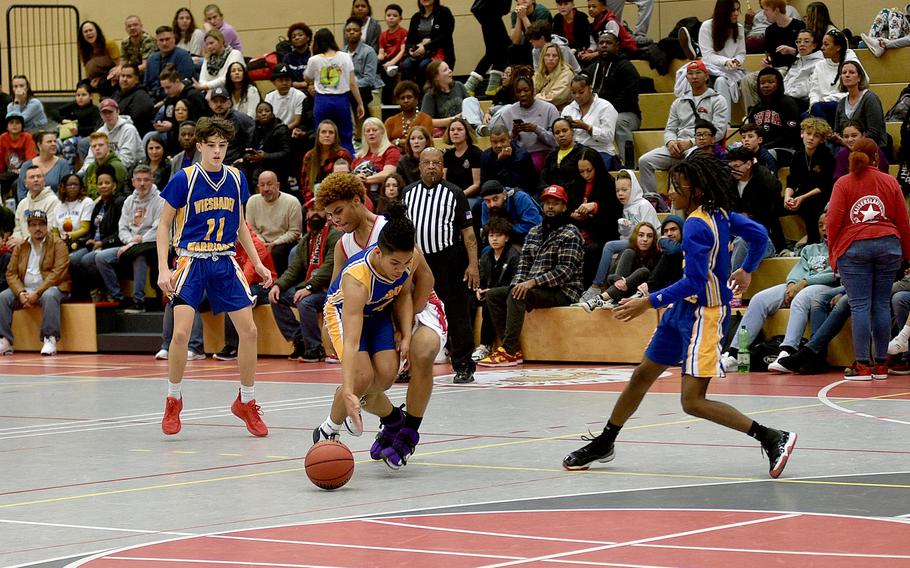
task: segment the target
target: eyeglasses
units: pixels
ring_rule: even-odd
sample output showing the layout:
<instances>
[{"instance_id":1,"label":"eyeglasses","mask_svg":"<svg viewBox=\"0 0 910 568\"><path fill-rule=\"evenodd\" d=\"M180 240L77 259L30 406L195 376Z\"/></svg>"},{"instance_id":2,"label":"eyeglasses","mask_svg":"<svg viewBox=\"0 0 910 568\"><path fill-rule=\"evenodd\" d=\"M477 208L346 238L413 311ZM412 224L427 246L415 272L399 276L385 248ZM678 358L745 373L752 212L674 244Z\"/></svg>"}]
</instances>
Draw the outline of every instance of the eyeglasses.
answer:
<instances>
[{"instance_id":1,"label":"eyeglasses","mask_svg":"<svg viewBox=\"0 0 910 568\"><path fill-rule=\"evenodd\" d=\"M443 165L443 161L441 160L422 160L418 163L421 165L430 165L439 166Z\"/></svg>"}]
</instances>

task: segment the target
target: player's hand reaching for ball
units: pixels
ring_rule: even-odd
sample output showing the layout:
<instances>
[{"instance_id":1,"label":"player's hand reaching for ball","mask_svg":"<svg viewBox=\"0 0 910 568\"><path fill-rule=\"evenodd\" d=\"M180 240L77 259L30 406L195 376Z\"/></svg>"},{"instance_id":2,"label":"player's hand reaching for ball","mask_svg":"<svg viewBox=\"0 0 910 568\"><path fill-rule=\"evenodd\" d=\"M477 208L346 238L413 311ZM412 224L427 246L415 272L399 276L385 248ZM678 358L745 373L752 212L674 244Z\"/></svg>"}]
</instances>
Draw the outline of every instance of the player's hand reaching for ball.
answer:
<instances>
[{"instance_id":1,"label":"player's hand reaching for ball","mask_svg":"<svg viewBox=\"0 0 910 568\"><path fill-rule=\"evenodd\" d=\"M173 274L169 268L160 268L157 283L162 293L168 296L174 293Z\"/></svg>"},{"instance_id":2,"label":"player's hand reaching for ball","mask_svg":"<svg viewBox=\"0 0 910 568\"><path fill-rule=\"evenodd\" d=\"M353 393L345 389L342 393L342 398L344 402L346 415L350 417L357 431L363 431L363 425L361 415L360 397Z\"/></svg>"}]
</instances>

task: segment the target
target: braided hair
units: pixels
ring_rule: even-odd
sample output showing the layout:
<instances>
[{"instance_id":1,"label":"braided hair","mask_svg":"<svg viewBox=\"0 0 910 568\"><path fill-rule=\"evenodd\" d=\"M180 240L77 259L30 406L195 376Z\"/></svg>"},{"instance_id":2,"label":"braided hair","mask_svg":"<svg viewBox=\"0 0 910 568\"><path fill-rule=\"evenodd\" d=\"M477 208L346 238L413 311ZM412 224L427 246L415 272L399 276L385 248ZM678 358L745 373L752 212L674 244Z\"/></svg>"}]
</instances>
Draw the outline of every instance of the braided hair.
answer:
<instances>
[{"instance_id":1,"label":"braided hair","mask_svg":"<svg viewBox=\"0 0 910 568\"><path fill-rule=\"evenodd\" d=\"M378 247L385 254L399 252L412 252L415 248L416 230L413 224L407 216L407 210L404 204L400 202L391 202L383 213L387 220L378 237Z\"/></svg>"},{"instance_id":2,"label":"braided hair","mask_svg":"<svg viewBox=\"0 0 910 568\"><path fill-rule=\"evenodd\" d=\"M730 211L732 204L731 196L737 191L737 185L728 165L712 155L703 153L695 153L688 158L674 165L669 172L670 180L675 190L680 193L682 186L679 179L686 178L692 191L696 188L701 192L699 203L703 210L710 214L718 210Z\"/></svg>"}]
</instances>

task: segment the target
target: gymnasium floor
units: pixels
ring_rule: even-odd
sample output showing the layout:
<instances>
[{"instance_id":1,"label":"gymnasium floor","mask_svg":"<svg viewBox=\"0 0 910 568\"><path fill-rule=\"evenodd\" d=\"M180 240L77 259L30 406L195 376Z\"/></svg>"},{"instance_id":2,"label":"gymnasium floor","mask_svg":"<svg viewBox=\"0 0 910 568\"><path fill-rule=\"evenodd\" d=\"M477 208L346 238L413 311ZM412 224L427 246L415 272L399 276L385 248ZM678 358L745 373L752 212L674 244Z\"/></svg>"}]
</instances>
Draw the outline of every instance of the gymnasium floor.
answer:
<instances>
[{"instance_id":1,"label":"gymnasium floor","mask_svg":"<svg viewBox=\"0 0 910 568\"><path fill-rule=\"evenodd\" d=\"M475 385L453 386L449 369L442 366L417 452L403 472L393 473L367 455L378 422L370 417L364 437L343 439L355 451L356 468L350 484L335 492L320 491L305 478L302 461L314 426L324 418L341 369L337 366L299 364L272 357L260 360L257 391L271 435L254 439L228 410L237 390L235 364L209 360L190 363L184 388L183 432L165 438L159 426L164 399L166 364L147 356L62 355L51 359L22 352L0 363L0 566L168 567L272 566L276 567L727 566L910 567L910 377L863 383L844 383L837 374L815 377L756 375L713 380L710 391L766 424L799 432L798 447L781 480L767 478L768 463L752 439L682 414L678 402L679 371L668 372L621 434L615 461L581 472L564 472L559 463L588 429L597 432L632 369L614 366L553 367L537 365L503 371L480 371ZM403 400L404 387L395 385L392 399Z\"/></svg>"}]
</instances>

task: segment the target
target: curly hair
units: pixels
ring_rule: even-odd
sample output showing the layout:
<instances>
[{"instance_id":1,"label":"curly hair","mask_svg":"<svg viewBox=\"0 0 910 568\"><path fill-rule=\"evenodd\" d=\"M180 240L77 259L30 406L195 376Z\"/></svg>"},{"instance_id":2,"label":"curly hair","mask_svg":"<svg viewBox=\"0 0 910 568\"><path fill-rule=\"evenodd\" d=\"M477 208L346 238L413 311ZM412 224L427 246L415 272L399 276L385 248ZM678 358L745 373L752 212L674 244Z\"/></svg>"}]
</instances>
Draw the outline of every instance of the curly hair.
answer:
<instances>
[{"instance_id":1,"label":"curly hair","mask_svg":"<svg viewBox=\"0 0 910 568\"><path fill-rule=\"evenodd\" d=\"M732 175L730 167L712 155L704 153L696 153L675 165L670 169L669 176L675 191L681 193L686 189L682 179L688 182L690 199L694 198L693 190L698 189L700 193L698 203L704 211L710 214L718 210L731 211L731 196L738 193L736 180Z\"/></svg>"},{"instance_id":2,"label":"curly hair","mask_svg":"<svg viewBox=\"0 0 910 568\"><path fill-rule=\"evenodd\" d=\"M316 204L316 208L320 210L325 210L330 205L339 201L351 201L357 197L361 202L365 202L366 193L363 183L354 175L350 173L331 173L321 182L317 193Z\"/></svg>"}]
</instances>

